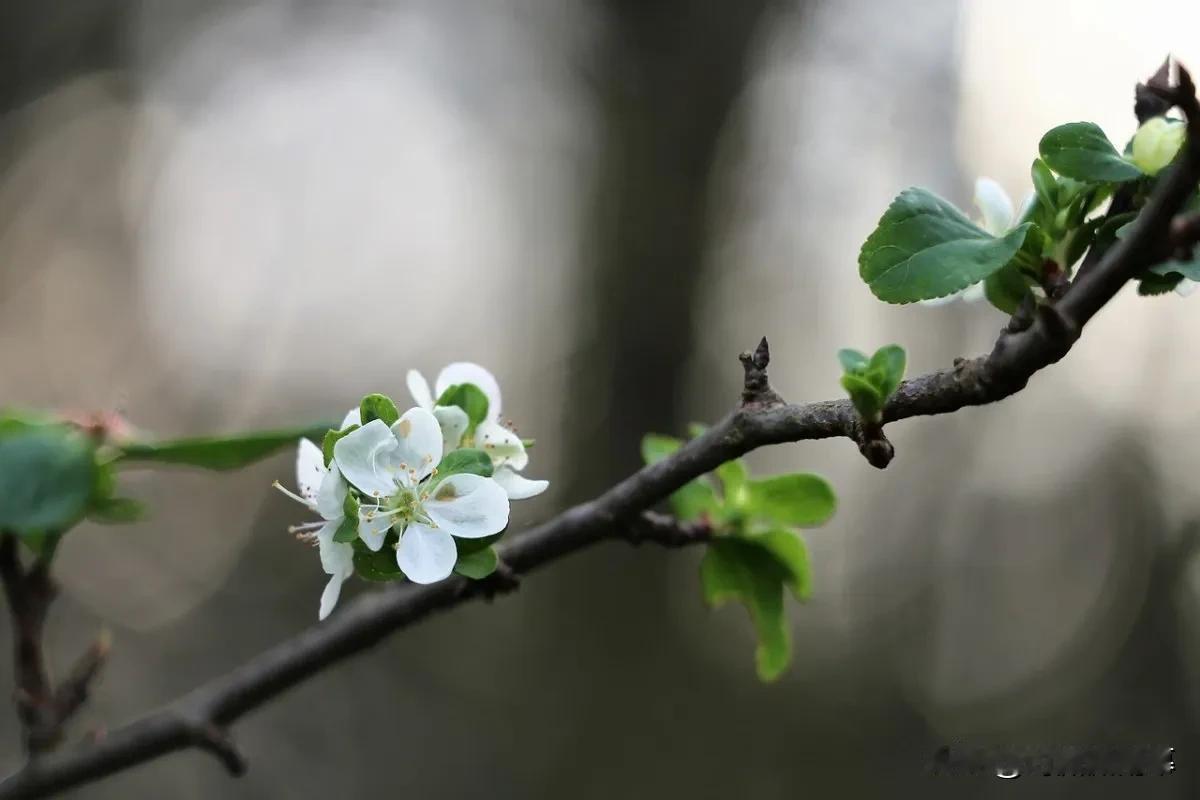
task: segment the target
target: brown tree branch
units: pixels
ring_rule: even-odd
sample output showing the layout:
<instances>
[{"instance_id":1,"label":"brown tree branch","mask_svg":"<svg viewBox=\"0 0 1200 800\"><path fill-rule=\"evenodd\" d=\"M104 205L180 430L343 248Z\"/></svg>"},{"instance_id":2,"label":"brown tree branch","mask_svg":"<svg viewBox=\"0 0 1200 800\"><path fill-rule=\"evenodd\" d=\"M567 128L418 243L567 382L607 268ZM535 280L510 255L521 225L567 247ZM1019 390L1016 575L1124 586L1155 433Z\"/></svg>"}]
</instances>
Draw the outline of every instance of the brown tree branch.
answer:
<instances>
[{"instance_id":1,"label":"brown tree branch","mask_svg":"<svg viewBox=\"0 0 1200 800\"><path fill-rule=\"evenodd\" d=\"M786 405L770 387L766 374L770 353L764 340L755 352L742 355L746 373L742 403L721 421L670 456L635 473L591 501L576 506L498 547L506 582L473 581L457 576L432 585L397 584L360 598L328 620L272 648L225 675L213 679L167 707L115 731L94 744L38 758L0 784L0 800L39 797L82 784L178 750L196 747L215 753L233 774L243 771L246 763L227 736L227 727L248 712L339 661L366 650L386 636L438 611L515 586L515 577L608 538L680 546L707 541L711 533L702 525L680 523L645 511L688 482L735 458L764 445L844 436L856 441L865 454L882 435L882 425L866 429L848 399ZM884 424L916 416L951 413L964 407L995 402L1021 390L1033 374L1065 356L1086 324L1131 279L1164 258L1171 225L1200 182L1200 111L1190 77L1181 67L1179 82L1170 99L1188 115L1189 135L1185 150L1161 180L1128 236L1109 249L1057 302L1038 306L1023 322L1011 324L1000 336L990 354L971 360L957 360L954 367L905 381L883 409ZM890 454L871 461L885 467Z\"/></svg>"}]
</instances>

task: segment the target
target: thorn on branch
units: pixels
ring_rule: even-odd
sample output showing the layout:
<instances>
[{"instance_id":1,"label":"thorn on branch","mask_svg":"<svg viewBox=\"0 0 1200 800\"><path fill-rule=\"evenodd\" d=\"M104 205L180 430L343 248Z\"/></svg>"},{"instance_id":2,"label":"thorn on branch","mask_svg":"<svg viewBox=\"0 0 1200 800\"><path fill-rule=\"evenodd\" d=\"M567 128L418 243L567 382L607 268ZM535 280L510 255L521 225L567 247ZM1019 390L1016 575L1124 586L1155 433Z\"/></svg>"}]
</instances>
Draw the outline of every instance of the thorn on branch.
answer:
<instances>
[{"instance_id":1,"label":"thorn on branch","mask_svg":"<svg viewBox=\"0 0 1200 800\"><path fill-rule=\"evenodd\" d=\"M1150 79L1143 83L1138 83L1135 88L1135 100L1134 111L1140 125L1153 117L1165 114L1170 108L1172 104L1169 94L1171 90L1170 75L1172 58L1168 55L1162 64Z\"/></svg>"},{"instance_id":2,"label":"thorn on branch","mask_svg":"<svg viewBox=\"0 0 1200 800\"><path fill-rule=\"evenodd\" d=\"M765 335L753 352L746 351L738 355L745 372L741 404L743 408L750 406L762 407L782 404L783 400L770 384L766 370L770 360L769 346Z\"/></svg>"},{"instance_id":3,"label":"thorn on branch","mask_svg":"<svg viewBox=\"0 0 1200 800\"><path fill-rule=\"evenodd\" d=\"M212 723L201 723L191 727L192 739L196 746L217 758L231 775L237 777L245 774L248 768L248 763L226 731Z\"/></svg>"}]
</instances>

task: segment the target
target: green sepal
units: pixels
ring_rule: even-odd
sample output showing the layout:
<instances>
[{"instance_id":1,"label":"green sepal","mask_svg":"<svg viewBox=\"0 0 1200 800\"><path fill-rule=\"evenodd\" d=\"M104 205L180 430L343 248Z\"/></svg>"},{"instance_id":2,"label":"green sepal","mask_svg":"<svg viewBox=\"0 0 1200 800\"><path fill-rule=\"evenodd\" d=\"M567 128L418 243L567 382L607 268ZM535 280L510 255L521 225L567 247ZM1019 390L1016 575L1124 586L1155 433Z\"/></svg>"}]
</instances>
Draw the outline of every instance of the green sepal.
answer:
<instances>
[{"instance_id":1,"label":"green sepal","mask_svg":"<svg viewBox=\"0 0 1200 800\"><path fill-rule=\"evenodd\" d=\"M464 448L451 451L445 455L437 466L437 479L440 480L450 475L464 473L479 475L485 477L491 477L493 473L493 465L491 457L484 450L472 448Z\"/></svg>"},{"instance_id":2,"label":"green sepal","mask_svg":"<svg viewBox=\"0 0 1200 800\"><path fill-rule=\"evenodd\" d=\"M477 425L487 417L489 406L488 398L478 386L468 383L449 386L437 400L436 405L443 406L458 406L467 414L468 420L467 434L473 432Z\"/></svg>"},{"instance_id":3,"label":"green sepal","mask_svg":"<svg viewBox=\"0 0 1200 800\"><path fill-rule=\"evenodd\" d=\"M479 580L487 577L497 570L499 560L495 550L489 545L484 547L465 552L460 549L458 558L454 568L456 573L475 580ZM456 547L461 540L456 539Z\"/></svg>"},{"instance_id":4,"label":"green sepal","mask_svg":"<svg viewBox=\"0 0 1200 800\"><path fill-rule=\"evenodd\" d=\"M336 430L330 429L325 434L322 443L322 449L324 464L328 469L334 458L334 448L337 442L342 438L361 427L359 424L352 424L341 430Z\"/></svg>"},{"instance_id":5,"label":"green sepal","mask_svg":"<svg viewBox=\"0 0 1200 800\"><path fill-rule=\"evenodd\" d=\"M390 427L398 421L400 415L394 403L390 398L382 394L374 393L364 396L360 404L360 414L361 424L365 425L377 418Z\"/></svg>"}]
</instances>

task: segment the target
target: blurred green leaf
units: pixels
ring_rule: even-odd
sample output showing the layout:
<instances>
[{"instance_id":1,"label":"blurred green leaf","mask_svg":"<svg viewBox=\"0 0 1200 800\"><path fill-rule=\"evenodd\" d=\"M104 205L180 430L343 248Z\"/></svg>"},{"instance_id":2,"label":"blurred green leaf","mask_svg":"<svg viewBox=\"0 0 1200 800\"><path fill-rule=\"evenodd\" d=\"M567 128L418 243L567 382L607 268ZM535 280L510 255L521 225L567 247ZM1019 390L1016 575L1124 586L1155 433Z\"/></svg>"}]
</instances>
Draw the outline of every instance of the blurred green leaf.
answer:
<instances>
[{"instance_id":1,"label":"blurred green leaf","mask_svg":"<svg viewBox=\"0 0 1200 800\"><path fill-rule=\"evenodd\" d=\"M255 432L228 436L202 437L152 442L133 442L121 444L119 457L122 462L136 462L185 465L214 470L229 470L244 467L288 447L294 447L299 438L322 439L329 426L321 425Z\"/></svg>"},{"instance_id":2,"label":"blurred green leaf","mask_svg":"<svg viewBox=\"0 0 1200 800\"><path fill-rule=\"evenodd\" d=\"M830 484L821 476L808 473L794 473L746 481L747 508L751 513L781 525L808 527L818 526L829 520L836 510L836 496Z\"/></svg>"},{"instance_id":3,"label":"blurred green leaf","mask_svg":"<svg viewBox=\"0 0 1200 800\"><path fill-rule=\"evenodd\" d=\"M884 400L875 386L865 378L850 374L843 374L840 381L842 386L848 393L856 409L864 419L873 420L877 418L884 405Z\"/></svg>"},{"instance_id":4,"label":"blurred green leaf","mask_svg":"<svg viewBox=\"0 0 1200 800\"><path fill-rule=\"evenodd\" d=\"M9 422L0 436L0 530L10 530L22 536L64 530L83 517L93 496L96 479L95 446L91 440L70 426L46 424L31 425Z\"/></svg>"},{"instance_id":5,"label":"blurred green leaf","mask_svg":"<svg viewBox=\"0 0 1200 800\"><path fill-rule=\"evenodd\" d=\"M1101 183L1130 181L1143 177L1143 172L1136 166L1121 156L1098 125L1090 122L1077 122L1059 126L1044 134L1038 146L1042 158L1049 167L1061 175L1081 181Z\"/></svg>"},{"instance_id":6,"label":"blurred green leaf","mask_svg":"<svg viewBox=\"0 0 1200 800\"><path fill-rule=\"evenodd\" d=\"M783 584L787 573L767 550L755 544L737 539L722 539L710 543L701 564L701 581L706 602L716 609L733 599L747 607L757 634L756 663L759 678L764 681L773 681L781 675L790 660L791 648L790 632L783 606Z\"/></svg>"},{"instance_id":7,"label":"blurred green leaf","mask_svg":"<svg viewBox=\"0 0 1200 800\"><path fill-rule=\"evenodd\" d=\"M359 424L352 424L341 430L327 430L322 440L322 449L324 464L328 469L334 458L334 447L339 440L345 436L361 427Z\"/></svg>"},{"instance_id":8,"label":"blurred green leaf","mask_svg":"<svg viewBox=\"0 0 1200 800\"><path fill-rule=\"evenodd\" d=\"M1042 159L1038 158L1033 161L1031 168L1031 178L1038 201L1045 210L1052 214L1056 209L1057 181L1052 171Z\"/></svg>"},{"instance_id":9,"label":"blurred green leaf","mask_svg":"<svg viewBox=\"0 0 1200 800\"><path fill-rule=\"evenodd\" d=\"M124 524L134 522L144 518L146 511L144 504L131 498L121 497L107 497L93 502L87 513L87 517L92 520L104 524Z\"/></svg>"},{"instance_id":10,"label":"blurred green leaf","mask_svg":"<svg viewBox=\"0 0 1200 800\"><path fill-rule=\"evenodd\" d=\"M498 567L498 557L493 547L486 546L480 549L464 553L460 550L454 571L459 574L475 580L480 580L492 574ZM460 540L456 539L456 545Z\"/></svg>"},{"instance_id":11,"label":"blurred green leaf","mask_svg":"<svg viewBox=\"0 0 1200 800\"><path fill-rule=\"evenodd\" d=\"M466 383L449 386L437 400L436 405L445 406L459 406L468 416L468 433L474 430L477 425L487 417L489 406L488 398L481 389L473 384Z\"/></svg>"},{"instance_id":12,"label":"blurred green leaf","mask_svg":"<svg viewBox=\"0 0 1200 800\"><path fill-rule=\"evenodd\" d=\"M885 403L896 390L902 381L906 367L906 353L902 347L894 344L879 348L871 358L867 369L872 382Z\"/></svg>"},{"instance_id":13,"label":"blurred green leaf","mask_svg":"<svg viewBox=\"0 0 1200 800\"><path fill-rule=\"evenodd\" d=\"M392 399L382 394L375 393L366 395L360 403L360 414L361 424L365 425L377 418L390 427L398 421L400 415Z\"/></svg>"},{"instance_id":14,"label":"blurred green leaf","mask_svg":"<svg viewBox=\"0 0 1200 800\"><path fill-rule=\"evenodd\" d=\"M466 473L489 477L493 475L493 464L489 455L482 449L464 448L451 451L445 455L437 466L437 479L440 480L450 475L461 473Z\"/></svg>"},{"instance_id":15,"label":"blurred green leaf","mask_svg":"<svg viewBox=\"0 0 1200 800\"><path fill-rule=\"evenodd\" d=\"M985 281L984 286L986 299L996 308L1006 313L1011 314L1015 312L1029 290L1029 284L1017 263L1011 263L1005 267L989 276Z\"/></svg>"},{"instance_id":16,"label":"blurred green leaf","mask_svg":"<svg viewBox=\"0 0 1200 800\"><path fill-rule=\"evenodd\" d=\"M865 369L869 361L868 357L860 351L853 349L846 348L838 350L837 357L845 373L858 373Z\"/></svg>"},{"instance_id":17,"label":"blurred green leaf","mask_svg":"<svg viewBox=\"0 0 1200 800\"><path fill-rule=\"evenodd\" d=\"M754 536L750 540L767 549L787 574L784 582L798 601L805 601L811 597L811 568L806 546L802 537L794 531L783 529L778 529Z\"/></svg>"},{"instance_id":18,"label":"blurred green leaf","mask_svg":"<svg viewBox=\"0 0 1200 800\"><path fill-rule=\"evenodd\" d=\"M998 238L981 229L950 203L924 189L910 188L903 191L887 209L874 232L865 240L859 255L860 275L879 299L891 303L904 303L944 297L979 282L1008 263L1020 250L1028 229L1027 223Z\"/></svg>"},{"instance_id":19,"label":"blurred green leaf","mask_svg":"<svg viewBox=\"0 0 1200 800\"><path fill-rule=\"evenodd\" d=\"M676 516L683 520L693 520L715 515L719 507L717 496L711 485L699 478L686 484L670 496L670 501ZM658 434L647 434L643 437L641 448L643 459L647 464L656 463L677 451L684 444L680 439Z\"/></svg>"},{"instance_id":20,"label":"blurred green leaf","mask_svg":"<svg viewBox=\"0 0 1200 800\"><path fill-rule=\"evenodd\" d=\"M333 535L333 541L343 543L353 542L358 540L358 503L352 499L352 495L348 494L347 501L352 502L353 514L346 514Z\"/></svg>"}]
</instances>

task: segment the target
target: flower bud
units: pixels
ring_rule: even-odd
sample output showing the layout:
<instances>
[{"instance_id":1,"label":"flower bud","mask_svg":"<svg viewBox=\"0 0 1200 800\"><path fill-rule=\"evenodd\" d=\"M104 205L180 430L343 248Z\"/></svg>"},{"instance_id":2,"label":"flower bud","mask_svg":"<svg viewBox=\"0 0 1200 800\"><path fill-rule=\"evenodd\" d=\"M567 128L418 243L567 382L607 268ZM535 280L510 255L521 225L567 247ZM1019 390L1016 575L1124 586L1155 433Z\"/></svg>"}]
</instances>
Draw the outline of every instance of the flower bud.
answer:
<instances>
[{"instance_id":1,"label":"flower bud","mask_svg":"<svg viewBox=\"0 0 1200 800\"><path fill-rule=\"evenodd\" d=\"M1186 127L1182 122L1161 117L1154 117L1142 125L1134 136L1132 146L1132 159L1135 165L1151 176L1155 175L1170 163L1178 152L1186 137Z\"/></svg>"}]
</instances>

